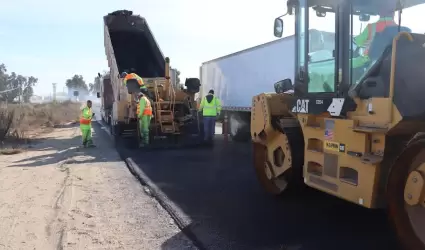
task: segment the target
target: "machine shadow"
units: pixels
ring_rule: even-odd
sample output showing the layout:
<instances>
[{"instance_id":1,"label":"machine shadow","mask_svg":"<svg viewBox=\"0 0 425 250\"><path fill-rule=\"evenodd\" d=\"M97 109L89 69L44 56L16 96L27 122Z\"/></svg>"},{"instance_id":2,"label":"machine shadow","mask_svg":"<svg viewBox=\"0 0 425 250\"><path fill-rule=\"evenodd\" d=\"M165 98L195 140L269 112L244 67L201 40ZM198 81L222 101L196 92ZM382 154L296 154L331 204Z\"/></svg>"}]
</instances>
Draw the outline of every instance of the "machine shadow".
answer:
<instances>
[{"instance_id":1,"label":"machine shadow","mask_svg":"<svg viewBox=\"0 0 425 250\"><path fill-rule=\"evenodd\" d=\"M388 226L386 216L382 211L368 210L312 189L290 190L277 198L265 193L257 181L252 164L251 144L225 142L222 136L217 136L213 149L200 147L193 149L143 151L139 149L129 148L125 144L132 141L122 141L115 145L122 157L131 157L134 161L165 195L170 202L175 205L172 212L186 221L185 229L189 232L208 249L367 249L398 249L396 242Z\"/></svg>"},{"instance_id":2,"label":"machine shadow","mask_svg":"<svg viewBox=\"0 0 425 250\"><path fill-rule=\"evenodd\" d=\"M204 248L201 243L196 242L196 243L191 242L189 238L188 240L187 234L190 234L188 227L184 227L186 228L181 229L181 231L177 233L170 238L165 241L161 246L161 250L178 250L182 249L189 250L195 250L200 248L200 249Z\"/></svg>"}]
</instances>

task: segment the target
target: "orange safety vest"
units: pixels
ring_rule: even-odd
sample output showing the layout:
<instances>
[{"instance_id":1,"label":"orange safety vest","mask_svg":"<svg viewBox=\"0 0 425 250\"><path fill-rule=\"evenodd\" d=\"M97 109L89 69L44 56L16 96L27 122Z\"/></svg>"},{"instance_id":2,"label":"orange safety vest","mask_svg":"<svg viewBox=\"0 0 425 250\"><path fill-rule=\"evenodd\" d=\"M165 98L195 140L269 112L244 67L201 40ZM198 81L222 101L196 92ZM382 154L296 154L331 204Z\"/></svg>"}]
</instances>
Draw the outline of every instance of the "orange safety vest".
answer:
<instances>
[{"instance_id":1,"label":"orange safety vest","mask_svg":"<svg viewBox=\"0 0 425 250\"><path fill-rule=\"evenodd\" d=\"M85 125L90 125L91 123L91 119L88 119L84 117L84 113L85 107L81 112L80 120L80 124ZM91 114L91 109L89 109L89 114Z\"/></svg>"},{"instance_id":2,"label":"orange safety vest","mask_svg":"<svg viewBox=\"0 0 425 250\"><path fill-rule=\"evenodd\" d=\"M151 117L152 113L152 108L151 103L147 97L143 96L142 96L140 100L143 98L145 100L146 104L142 115L150 115ZM140 111L140 105L141 104L137 105L137 109L136 114L139 115Z\"/></svg>"},{"instance_id":3,"label":"orange safety vest","mask_svg":"<svg viewBox=\"0 0 425 250\"><path fill-rule=\"evenodd\" d=\"M369 50L371 42L373 38L377 32L381 32L387 27L397 25L391 17L390 21L389 18L381 18L383 19L379 20L375 23L369 24L367 25L368 33L367 45L365 50L364 55L368 55Z\"/></svg>"},{"instance_id":4,"label":"orange safety vest","mask_svg":"<svg viewBox=\"0 0 425 250\"><path fill-rule=\"evenodd\" d=\"M138 84L141 86L145 85L144 84L143 79L134 73L129 73L131 74L127 74L124 79L127 80L133 79L137 80Z\"/></svg>"}]
</instances>

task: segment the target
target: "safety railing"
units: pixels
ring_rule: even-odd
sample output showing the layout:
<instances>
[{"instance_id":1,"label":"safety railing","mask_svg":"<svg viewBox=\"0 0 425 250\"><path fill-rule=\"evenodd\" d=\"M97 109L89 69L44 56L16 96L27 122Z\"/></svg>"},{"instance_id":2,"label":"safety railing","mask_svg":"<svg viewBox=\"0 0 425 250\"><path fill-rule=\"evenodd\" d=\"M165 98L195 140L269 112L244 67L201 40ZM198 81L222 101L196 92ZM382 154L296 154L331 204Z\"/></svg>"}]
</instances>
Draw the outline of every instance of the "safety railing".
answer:
<instances>
[{"instance_id":1,"label":"safety railing","mask_svg":"<svg viewBox=\"0 0 425 250\"><path fill-rule=\"evenodd\" d=\"M388 109L389 113L389 123L392 123L393 117L393 103L394 93L395 77L396 65L397 45L398 41L402 36L406 36L409 41L413 41L413 36L408 32L399 32L395 37L393 40L392 45L392 52L391 59L392 57L391 66L390 82L389 91L389 100L390 100Z\"/></svg>"},{"instance_id":2,"label":"safety railing","mask_svg":"<svg viewBox=\"0 0 425 250\"><path fill-rule=\"evenodd\" d=\"M171 80L169 79L167 79L169 88L170 105L170 109L173 115L175 110L176 94L175 87L172 83L171 85Z\"/></svg>"}]
</instances>

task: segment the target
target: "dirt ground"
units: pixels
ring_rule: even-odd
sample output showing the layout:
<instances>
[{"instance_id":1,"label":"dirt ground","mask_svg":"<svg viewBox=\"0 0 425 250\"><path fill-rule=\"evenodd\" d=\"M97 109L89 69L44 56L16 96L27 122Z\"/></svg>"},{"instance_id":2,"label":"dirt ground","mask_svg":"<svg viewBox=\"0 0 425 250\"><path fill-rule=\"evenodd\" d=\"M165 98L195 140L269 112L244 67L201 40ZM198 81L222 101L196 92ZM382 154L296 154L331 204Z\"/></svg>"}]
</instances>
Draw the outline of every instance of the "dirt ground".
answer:
<instances>
[{"instance_id":1,"label":"dirt ground","mask_svg":"<svg viewBox=\"0 0 425 250\"><path fill-rule=\"evenodd\" d=\"M38 249L42 250L59 249L196 249L180 231L169 216L155 200L145 193L143 188L131 174L106 137L93 135L97 148L81 148L79 128L74 125L63 128L57 128L46 134L39 135L38 140L23 152L15 155L0 155L0 249Z\"/></svg>"}]
</instances>

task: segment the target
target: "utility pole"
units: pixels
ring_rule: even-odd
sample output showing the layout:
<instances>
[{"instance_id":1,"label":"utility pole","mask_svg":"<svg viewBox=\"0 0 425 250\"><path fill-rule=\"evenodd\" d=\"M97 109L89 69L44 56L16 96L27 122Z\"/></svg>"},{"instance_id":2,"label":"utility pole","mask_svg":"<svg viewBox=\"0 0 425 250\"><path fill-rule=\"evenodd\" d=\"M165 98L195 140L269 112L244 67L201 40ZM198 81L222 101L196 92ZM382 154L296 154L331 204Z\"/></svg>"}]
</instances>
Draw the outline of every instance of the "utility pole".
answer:
<instances>
[{"instance_id":1,"label":"utility pole","mask_svg":"<svg viewBox=\"0 0 425 250\"><path fill-rule=\"evenodd\" d=\"M22 89L22 85L19 90L18 101L19 99L19 103L21 106L22 102L22 91L23 93Z\"/></svg>"},{"instance_id":2,"label":"utility pole","mask_svg":"<svg viewBox=\"0 0 425 250\"><path fill-rule=\"evenodd\" d=\"M19 93L20 91L19 98L19 104L21 107L23 99L23 94L24 88L23 90L23 85L20 86L20 90Z\"/></svg>"},{"instance_id":3,"label":"utility pole","mask_svg":"<svg viewBox=\"0 0 425 250\"><path fill-rule=\"evenodd\" d=\"M55 101L56 103L56 89L57 83L52 83L53 87L53 99L52 97L54 103Z\"/></svg>"}]
</instances>

